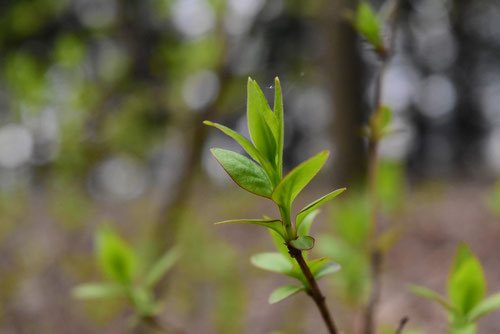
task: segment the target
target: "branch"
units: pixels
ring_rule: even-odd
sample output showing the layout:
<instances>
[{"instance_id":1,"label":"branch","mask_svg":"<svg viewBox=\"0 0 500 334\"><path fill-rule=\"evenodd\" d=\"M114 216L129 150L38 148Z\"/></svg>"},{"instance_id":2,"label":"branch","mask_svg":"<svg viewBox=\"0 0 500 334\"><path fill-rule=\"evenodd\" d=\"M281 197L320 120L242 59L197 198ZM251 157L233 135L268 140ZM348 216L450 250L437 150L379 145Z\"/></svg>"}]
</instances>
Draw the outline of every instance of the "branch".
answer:
<instances>
[{"instance_id":1,"label":"branch","mask_svg":"<svg viewBox=\"0 0 500 334\"><path fill-rule=\"evenodd\" d=\"M320 290L316 280L313 275L308 266L303 256L301 251L291 246L287 246L290 256L296 260L299 266L307 281L309 286L307 290L308 295L313 299L320 312L321 315L330 334L337 334L338 332L336 328L334 320L331 316L324 297Z\"/></svg>"}]
</instances>

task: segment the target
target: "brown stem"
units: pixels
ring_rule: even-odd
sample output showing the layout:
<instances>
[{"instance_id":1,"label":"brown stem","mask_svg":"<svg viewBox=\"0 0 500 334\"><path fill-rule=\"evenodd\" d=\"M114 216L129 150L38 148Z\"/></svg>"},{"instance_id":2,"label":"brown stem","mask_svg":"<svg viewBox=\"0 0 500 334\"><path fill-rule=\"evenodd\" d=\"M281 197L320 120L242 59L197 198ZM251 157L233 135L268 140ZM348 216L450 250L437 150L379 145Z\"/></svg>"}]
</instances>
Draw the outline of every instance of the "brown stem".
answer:
<instances>
[{"instance_id":1,"label":"brown stem","mask_svg":"<svg viewBox=\"0 0 500 334\"><path fill-rule=\"evenodd\" d=\"M405 326L408 323L409 319L409 318L405 316L405 317L401 319L398 327L395 333L396 334L402 334Z\"/></svg>"},{"instance_id":2,"label":"brown stem","mask_svg":"<svg viewBox=\"0 0 500 334\"><path fill-rule=\"evenodd\" d=\"M375 332L376 325L374 319L379 300L380 300L381 286L381 272L383 257L382 252L376 249L371 253L371 274L373 281L373 285L369 301L365 311L364 318L364 334L371 334Z\"/></svg>"},{"instance_id":3,"label":"brown stem","mask_svg":"<svg viewBox=\"0 0 500 334\"><path fill-rule=\"evenodd\" d=\"M142 318L143 323L149 327L149 328L154 330L157 332L167 334L188 334L183 330L174 325L170 324L167 326L163 325L158 319L157 317L153 316L150 316Z\"/></svg>"},{"instance_id":4,"label":"brown stem","mask_svg":"<svg viewBox=\"0 0 500 334\"><path fill-rule=\"evenodd\" d=\"M331 316L326 303L325 298L321 292L318 285L303 256L301 251L291 246L288 246L289 255L296 260L299 266L307 281L309 286L307 290L308 295L312 298L318 308L328 330L330 334L337 334L338 332L336 328L334 320Z\"/></svg>"}]
</instances>

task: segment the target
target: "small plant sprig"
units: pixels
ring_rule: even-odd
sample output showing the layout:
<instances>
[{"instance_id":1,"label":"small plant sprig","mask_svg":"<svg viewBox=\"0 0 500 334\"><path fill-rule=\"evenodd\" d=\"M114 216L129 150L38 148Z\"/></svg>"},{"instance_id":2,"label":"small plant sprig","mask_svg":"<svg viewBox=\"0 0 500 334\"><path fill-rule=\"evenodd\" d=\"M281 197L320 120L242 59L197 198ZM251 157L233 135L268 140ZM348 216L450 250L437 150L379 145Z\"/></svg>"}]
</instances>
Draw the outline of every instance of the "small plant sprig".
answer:
<instances>
[{"instance_id":1,"label":"small plant sprig","mask_svg":"<svg viewBox=\"0 0 500 334\"><path fill-rule=\"evenodd\" d=\"M448 275L447 290L448 297L447 299L436 292L427 288L414 285L410 287L411 291L417 295L431 300L442 306L448 315L448 334L474 334L477 330L476 322L482 317L496 310L500 309L500 292L492 295L486 298L486 281L481 263L475 256L467 245L462 243L458 246L454 260Z\"/></svg>"},{"instance_id":2,"label":"small plant sprig","mask_svg":"<svg viewBox=\"0 0 500 334\"><path fill-rule=\"evenodd\" d=\"M125 299L133 308L135 312L135 320L141 322L162 332L170 332L160 324L156 317L161 309L161 304L154 299L154 288L179 259L180 252L176 247L168 251L146 270L140 270L138 256L134 251L111 227L106 225L99 228L96 234L96 251L97 261L107 281L103 282L87 283L77 286L73 291L73 295L79 299Z\"/></svg>"},{"instance_id":3,"label":"small plant sprig","mask_svg":"<svg viewBox=\"0 0 500 334\"><path fill-rule=\"evenodd\" d=\"M377 188L378 180L378 148L380 140L390 133L389 126L392 116L390 108L382 103L382 85L384 73L391 56L395 33L395 18L398 8L398 0L394 0L390 16L386 21L392 23L390 40L385 44L382 34L383 20L376 14L368 3L363 0L358 6L352 20L353 25L356 30L373 48L380 59L381 63L375 87L374 102L374 110L363 133L368 140L368 194L371 204L371 219L369 238L369 246L372 287L370 296L364 314L363 334L371 334L376 332L376 326L375 315L381 292L381 276L384 254L397 238L398 232L397 226L384 231L379 236L378 207L378 192Z\"/></svg>"},{"instance_id":4,"label":"small plant sprig","mask_svg":"<svg viewBox=\"0 0 500 334\"><path fill-rule=\"evenodd\" d=\"M269 298L271 303L279 301L300 291L305 291L315 302L330 333L338 333L335 323L329 312L323 295L316 280L339 269L336 264L325 258L308 261L302 252L313 248L315 240L309 233L309 227L319 207L343 192L345 188L339 189L327 194L306 206L292 219L292 204L298 195L320 170L328 158L328 151L322 151L299 165L283 177L283 159L284 123L282 93L279 78L275 79L274 111L271 109L257 82L249 78L247 89L247 120L251 141L234 131L222 125L206 121L206 125L215 127L238 142L251 158L248 158L238 153L219 148L213 148L211 152L231 178L242 188L257 195L272 200L276 205L280 213L280 218L250 219L242 219L223 221L218 224L252 224L269 228L280 252L259 254L252 257L252 262L261 268L291 276L300 282L302 286L284 286L274 291Z\"/></svg>"}]
</instances>

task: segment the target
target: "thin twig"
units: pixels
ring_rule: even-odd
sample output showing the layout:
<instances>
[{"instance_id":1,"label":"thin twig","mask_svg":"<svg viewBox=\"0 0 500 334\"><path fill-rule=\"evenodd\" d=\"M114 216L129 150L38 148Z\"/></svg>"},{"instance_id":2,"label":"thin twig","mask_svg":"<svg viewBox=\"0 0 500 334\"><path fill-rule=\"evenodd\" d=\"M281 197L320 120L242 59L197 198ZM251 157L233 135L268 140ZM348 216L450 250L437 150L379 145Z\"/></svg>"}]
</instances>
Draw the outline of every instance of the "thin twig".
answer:
<instances>
[{"instance_id":1,"label":"thin twig","mask_svg":"<svg viewBox=\"0 0 500 334\"><path fill-rule=\"evenodd\" d=\"M369 139L368 148L368 188L371 205L371 212L370 217L371 221L370 228L370 239L372 242L369 246L371 274L373 282L373 285L367 306L364 313L364 325L363 334L374 334L376 325L374 320L381 293L382 284L381 279L381 275L384 257L382 253L373 242L376 239L378 228L378 200L377 191L378 169L378 146L380 138L372 135ZM376 83L374 101L375 99L374 112L382 107L382 90L384 75L393 52L396 31L397 19L397 13L399 9L399 0L394 0L393 10L391 14L390 31L389 42L383 53L379 54L382 62L379 71Z\"/></svg>"},{"instance_id":2,"label":"thin twig","mask_svg":"<svg viewBox=\"0 0 500 334\"><path fill-rule=\"evenodd\" d=\"M395 333L396 334L402 334L404 329L404 328L409 321L409 318L406 316L401 319L398 327Z\"/></svg>"},{"instance_id":3,"label":"thin twig","mask_svg":"<svg viewBox=\"0 0 500 334\"><path fill-rule=\"evenodd\" d=\"M316 280L313 275L304 258L301 251L291 246L288 246L289 255L296 260L309 285L307 292L308 294L313 300L318 308L328 330L330 334L337 334L338 332L334 321L330 314L329 310L324 297L320 290Z\"/></svg>"},{"instance_id":4,"label":"thin twig","mask_svg":"<svg viewBox=\"0 0 500 334\"><path fill-rule=\"evenodd\" d=\"M161 323L157 317L153 316L148 316L150 317L145 317L142 319L144 324L145 324L152 329L158 332L166 334L188 334L184 330L172 324L168 324L168 326L165 325Z\"/></svg>"}]
</instances>

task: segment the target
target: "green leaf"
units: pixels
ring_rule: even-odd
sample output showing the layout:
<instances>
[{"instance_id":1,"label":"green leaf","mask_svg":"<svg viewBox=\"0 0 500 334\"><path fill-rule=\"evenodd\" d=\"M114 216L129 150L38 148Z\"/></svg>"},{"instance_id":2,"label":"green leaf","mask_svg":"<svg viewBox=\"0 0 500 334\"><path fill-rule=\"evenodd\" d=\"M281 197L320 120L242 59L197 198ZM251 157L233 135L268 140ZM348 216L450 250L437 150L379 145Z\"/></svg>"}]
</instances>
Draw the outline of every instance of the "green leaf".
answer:
<instances>
[{"instance_id":1,"label":"green leaf","mask_svg":"<svg viewBox=\"0 0 500 334\"><path fill-rule=\"evenodd\" d=\"M346 190L346 188L342 188L334 191L316 200L309 204L301 210L299 212L296 217L296 222L297 228L299 227L302 222L303 219L311 212L317 209L324 204L329 201L336 197L342 193Z\"/></svg>"},{"instance_id":2,"label":"green leaf","mask_svg":"<svg viewBox=\"0 0 500 334\"><path fill-rule=\"evenodd\" d=\"M261 253L253 255L250 260L253 265L261 269L283 274L288 275L292 272L293 266L292 264L283 254L275 252L268 252L266 253Z\"/></svg>"},{"instance_id":3,"label":"green leaf","mask_svg":"<svg viewBox=\"0 0 500 334\"><path fill-rule=\"evenodd\" d=\"M392 119L392 115L390 107L386 105L381 105L373 114L370 119L370 130L369 132L374 140L379 140L389 133L388 127Z\"/></svg>"},{"instance_id":4,"label":"green leaf","mask_svg":"<svg viewBox=\"0 0 500 334\"><path fill-rule=\"evenodd\" d=\"M256 82L249 77L247 88L247 109L248 129L252 140L256 147L266 158L269 162L275 165L277 146L277 121L270 108L260 88Z\"/></svg>"},{"instance_id":5,"label":"green leaf","mask_svg":"<svg viewBox=\"0 0 500 334\"><path fill-rule=\"evenodd\" d=\"M313 211L312 211L300 221L296 224L297 234L298 236L302 236L309 235L310 229L313 222L316 216L319 214L320 210L315 210Z\"/></svg>"},{"instance_id":6,"label":"green leaf","mask_svg":"<svg viewBox=\"0 0 500 334\"><path fill-rule=\"evenodd\" d=\"M263 156L261 152L246 138L240 134L231 129L220 124L207 121L202 122L206 125L214 127L218 129L239 143L242 148L248 153L251 158L260 163L266 172L269 178L272 180L275 178L275 174L274 169L267 159Z\"/></svg>"},{"instance_id":7,"label":"green leaf","mask_svg":"<svg viewBox=\"0 0 500 334\"><path fill-rule=\"evenodd\" d=\"M296 239L290 241L290 244L295 248L301 250L309 250L313 248L314 247L314 243L315 241L313 237L309 236L300 236Z\"/></svg>"},{"instance_id":8,"label":"green leaf","mask_svg":"<svg viewBox=\"0 0 500 334\"><path fill-rule=\"evenodd\" d=\"M470 321L476 321L480 318L496 310L500 309L500 293L496 293L482 301L472 309L469 313L468 317Z\"/></svg>"},{"instance_id":9,"label":"green leaf","mask_svg":"<svg viewBox=\"0 0 500 334\"><path fill-rule=\"evenodd\" d=\"M273 190L273 187L267 175L263 169L253 161L238 153L218 148L213 148L211 152L229 175L239 186L248 191L257 195L270 198Z\"/></svg>"},{"instance_id":10,"label":"green leaf","mask_svg":"<svg viewBox=\"0 0 500 334\"><path fill-rule=\"evenodd\" d=\"M274 109L274 113L277 120L278 126L278 135L277 139L278 153L278 160L277 167L280 179L282 178L283 162L283 157L284 135L284 120L283 101L282 92L280 82L278 76L275 79L275 86Z\"/></svg>"},{"instance_id":11,"label":"green leaf","mask_svg":"<svg viewBox=\"0 0 500 334\"><path fill-rule=\"evenodd\" d=\"M449 278L448 283L448 293L451 303L459 310L462 315L466 315L485 297L486 284L483 270L481 265L477 258L471 252L467 245L461 244L458 248Z\"/></svg>"},{"instance_id":12,"label":"green leaf","mask_svg":"<svg viewBox=\"0 0 500 334\"><path fill-rule=\"evenodd\" d=\"M106 276L111 279L123 283L127 283L131 282L135 272L137 262L136 257L132 249L108 226L104 226L98 230L97 237L97 253L100 266Z\"/></svg>"},{"instance_id":13,"label":"green leaf","mask_svg":"<svg viewBox=\"0 0 500 334\"><path fill-rule=\"evenodd\" d=\"M272 198L277 204L286 208L290 207L292 202L300 192L312 179L320 170L328 158L329 152L327 151L323 151L302 163L292 170L277 186L272 194Z\"/></svg>"},{"instance_id":14,"label":"green leaf","mask_svg":"<svg viewBox=\"0 0 500 334\"><path fill-rule=\"evenodd\" d=\"M304 290L304 287L297 286L291 285L286 285L278 288L273 291L270 296L268 300L270 304L273 304L281 301L289 297L294 295L299 292Z\"/></svg>"},{"instance_id":15,"label":"green leaf","mask_svg":"<svg viewBox=\"0 0 500 334\"><path fill-rule=\"evenodd\" d=\"M82 299L104 299L122 297L126 296L127 290L124 286L116 283L86 283L78 286L72 290L72 294L75 298Z\"/></svg>"},{"instance_id":16,"label":"green leaf","mask_svg":"<svg viewBox=\"0 0 500 334\"><path fill-rule=\"evenodd\" d=\"M136 311L140 315L144 317L155 315L159 310L159 305L155 304L153 293L150 289L141 286L134 288L131 292L131 299Z\"/></svg>"},{"instance_id":17,"label":"green leaf","mask_svg":"<svg viewBox=\"0 0 500 334\"><path fill-rule=\"evenodd\" d=\"M326 257L322 257L308 262L308 265L312 273L316 279L319 279L329 274L337 272L341 269L341 266L337 263L333 261Z\"/></svg>"},{"instance_id":18,"label":"green leaf","mask_svg":"<svg viewBox=\"0 0 500 334\"><path fill-rule=\"evenodd\" d=\"M277 250L291 261L292 259L289 255L287 246L285 241L286 239L282 234L278 234L278 233L270 229L269 228L269 232L273 240L273 242Z\"/></svg>"},{"instance_id":19,"label":"green leaf","mask_svg":"<svg viewBox=\"0 0 500 334\"><path fill-rule=\"evenodd\" d=\"M389 251L399 240L401 236L402 232L402 227L399 225L395 225L390 227L379 235L376 241L376 246L381 252L385 253Z\"/></svg>"},{"instance_id":20,"label":"green leaf","mask_svg":"<svg viewBox=\"0 0 500 334\"><path fill-rule=\"evenodd\" d=\"M283 238L285 238L285 233L283 227L283 225L281 221L276 219L238 219L234 220L228 220L215 223L216 225L223 224L250 224L262 226L267 228L277 233Z\"/></svg>"},{"instance_id":21,"label":"green leaf","mask_svg":"<svg viewBox=\"0 0 500 334\"><path fill-rule=\"evenodd\" d=\"M370 5L366 2L362 2L358 5L354 21L354 25L356 29L375 49L379 50L383 50L383 41L381 35L381 25L379 19L375 13Z\"/></svg>"},{"instance_id":22,"label":"green leaf","mask_svg":"<svg viewBox=\"0 0 500 334\"><path fill-rule=\"evenodd\" d=\"M453 313L456 312L453 306L440 295L434 291L424 287L414 285L410 285L410 291L416 295L429 299L438 303L439 304L448 311Z\"/></svg>"},{"instance_id":23,"label":"green leaf","mask_svg":"<svg viewBox=\"0 0 500 334\"><path fill-rule=\"evenodd\" d=\"M160 281L163 276L167 273L178 260L180 256L180 251L177 247L167 251L160 259L155 262L147 274L145 279L145 283L147 287L152 287Z\"/></svg>"}]
</instances>

